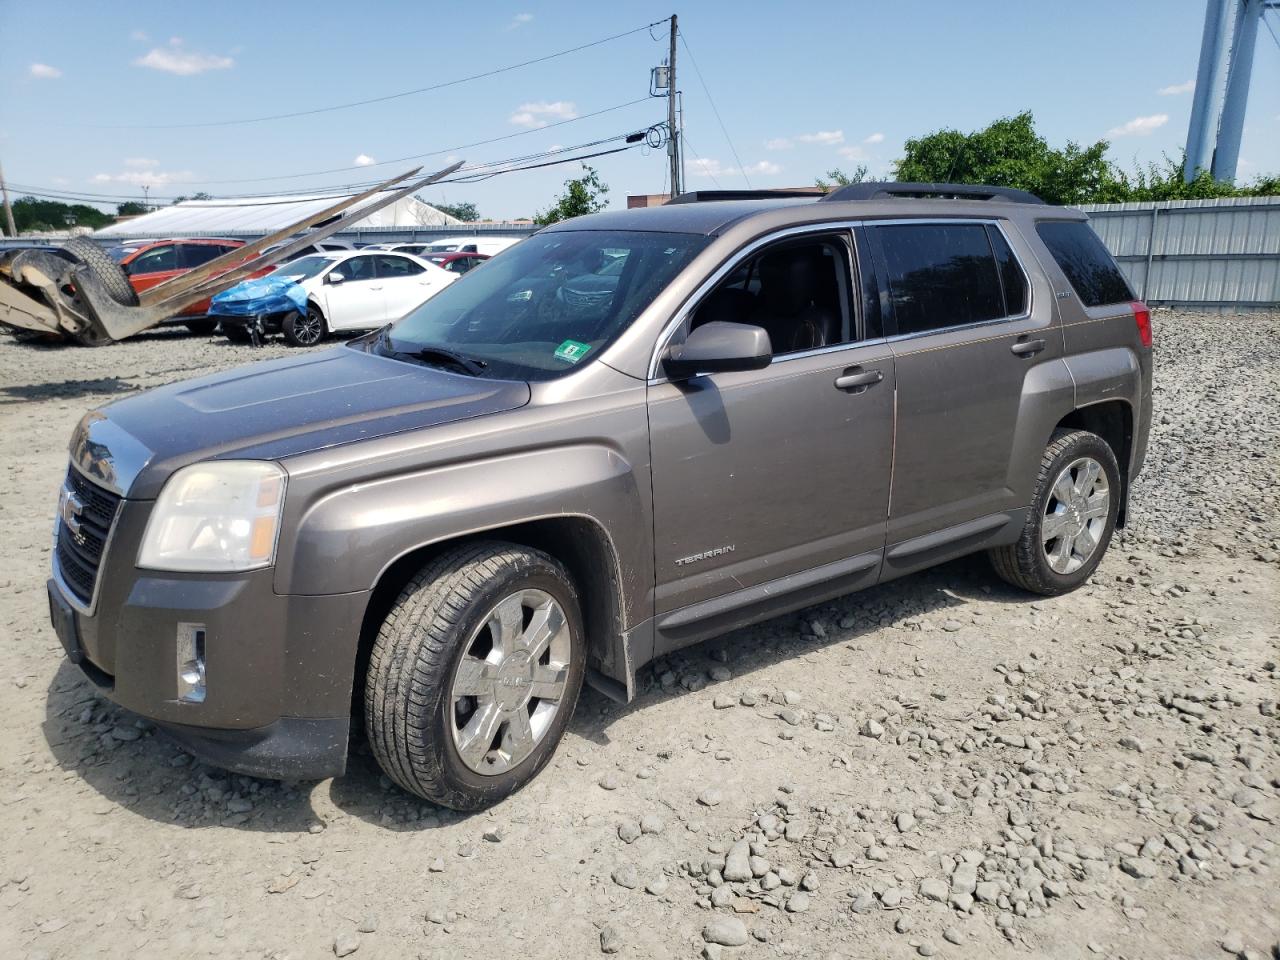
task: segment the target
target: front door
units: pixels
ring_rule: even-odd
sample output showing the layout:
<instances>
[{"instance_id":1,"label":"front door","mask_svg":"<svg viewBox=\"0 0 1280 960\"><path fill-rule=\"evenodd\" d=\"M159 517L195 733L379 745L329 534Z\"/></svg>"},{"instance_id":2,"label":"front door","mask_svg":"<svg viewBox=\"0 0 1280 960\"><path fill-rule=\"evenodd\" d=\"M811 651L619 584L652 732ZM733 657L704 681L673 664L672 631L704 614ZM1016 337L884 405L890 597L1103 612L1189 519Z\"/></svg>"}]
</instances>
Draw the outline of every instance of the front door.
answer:
<instances>
[{"instance_id":1,"label":"front door","mask_svg":"<svg viewBox=\"0 0 1280 960\"><path fill-rule=\"evenodd\" d=\"M1039 378L1043 364L1061 361L1062 343L1049 290L1033 289L998 222L939 221L867 227L887 290L887 321L896 360L898 392L897 429L886 572L901 572L931 563L930 549L962 550L966 540L999 533L1001 516L1026 506L1013 461L1015 435L1024 398L1043 391L1062 378Z\"/></svg>"},{"instance_id":2,"label":"front door","mask_svg":"<svg viewBox=\"0 0 1280 960\"><path fill-rule=\"evenodd\" d=\"M376 274L374 255L359 255L342 261L330 269L329 273L340 273L343 278L341 282L325 284L326 319L331 330L371 329L386 323L387 313L382 281Z\"/></svg>"},{"instance_id":3,"label":"front door","mask_svg":"<svg viewBox=\"0 0 1280 960\"><path fill-rule=\"evenodd\" d=\"M743 259L690 315L689 328L711 320L734 320L762 326L770 333L775 358L762 370L706 374L679 382L653 381L649 394L654 511L658 653L697 632L699 621L723 628L754 610L770 610L836 581L849 590L876 580L884 538L893 432L894 365L890 349L877 330L869 332L854 297L851 235L829 232L768 247Z\"/></svg>"}]
</instances>

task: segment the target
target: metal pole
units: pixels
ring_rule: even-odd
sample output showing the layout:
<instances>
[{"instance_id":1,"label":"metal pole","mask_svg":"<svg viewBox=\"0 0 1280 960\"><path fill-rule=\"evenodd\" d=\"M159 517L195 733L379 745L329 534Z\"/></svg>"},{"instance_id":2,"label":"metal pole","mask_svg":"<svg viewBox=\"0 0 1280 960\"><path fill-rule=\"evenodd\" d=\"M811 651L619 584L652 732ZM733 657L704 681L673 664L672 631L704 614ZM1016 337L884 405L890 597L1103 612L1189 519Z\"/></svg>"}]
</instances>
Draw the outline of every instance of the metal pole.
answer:
<instances>
[{"instance_id":1,"label":"metal pole","mask_svg":"<svg viewBox=\"0 0 1280 960\"><path fill-rule=\"evenodd\" d=\"M17 238L17 232L2 167L0 165L0 197L2 197L3 205L7 226L8 236Z\"/></svg>"},{"instance_id":2,"label":"metal pole","mask_svg":"<svg viewBox=\"0 0 1280 960\"><path fill-rule=\"evenodd\" d=\"M1237 0L1235 24L1230 51L1230 62L1217 142L1212 164L1212 172L1215 179L1221 181L1235 181L1239 151L1248 98L1258 26L1264 7L1262 0Z\"/></svg>"},{"instance_id":3,"label":"metal pole","mask_svg":"<svg viewBox=\"0 0 1280 960\"><path fill-rule=\"evenodd\" d=\"M1229 15L1233 0L1207 0L1204 28L1187 140L1184 176L1187 182L1193 181L1198 173L1211 169L1221 109L1222 84L1226 69L1227 36L1230 25Z\"/></svg>"},{"instance_id":4,"label":"metal pole","mask_svg":"<svg viewBox=\"0 0 1280 960\"><path fill-rule=\"evenodd\" d=\"M671 192L673 198L684 191L680 171L680 151L676 96L676 77L677 17L674 13L670 19L670 36L668 90L668 127L670 136L669 145Z\"/></svg>"},{"instance_id":5,"label":"metal pole","mask_svg":"<svg viewBox=\"0 0 1280 960\"><path fill-rule=\"evenodd\" d=\"M1152 207L1151 219L1146 266L1142 291L1142 298L1145 303L1148 299L1148 294L1151 284L1151 275L1154 252L1154 243L1156 232L1156 224L1159 211L1159 207Z\"/></svg>"}]
</instances>

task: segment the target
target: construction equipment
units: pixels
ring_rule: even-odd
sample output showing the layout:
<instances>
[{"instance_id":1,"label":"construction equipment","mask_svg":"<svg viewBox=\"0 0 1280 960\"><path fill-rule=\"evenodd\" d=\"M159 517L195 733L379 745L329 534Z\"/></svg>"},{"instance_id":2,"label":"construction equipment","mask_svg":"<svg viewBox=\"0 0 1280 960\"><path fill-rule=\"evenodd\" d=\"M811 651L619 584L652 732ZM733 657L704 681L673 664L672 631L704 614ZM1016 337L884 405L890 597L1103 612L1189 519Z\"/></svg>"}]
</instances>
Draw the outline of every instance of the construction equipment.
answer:
<instances>
[{"instance_id":1,"label":"construction equipment","mask_svg":"<svg viewBox=\"0 0 1280 960\"><path fill-rule=\"evenodd\" d=\"M291 225L138 294L133 289L123 271L92 240L78 237L59 248L40 246L7 250L0 254L0 328L35 334L56 334L93 347L118 341L157 325L193 304L235 285L250 274L287 258L292 254L449 175L461 167L462 161L401 187L421 171L419 167L340 201ZM351 208L373 197L375 201L358 209Z\"/></svg>"}]
</instances>

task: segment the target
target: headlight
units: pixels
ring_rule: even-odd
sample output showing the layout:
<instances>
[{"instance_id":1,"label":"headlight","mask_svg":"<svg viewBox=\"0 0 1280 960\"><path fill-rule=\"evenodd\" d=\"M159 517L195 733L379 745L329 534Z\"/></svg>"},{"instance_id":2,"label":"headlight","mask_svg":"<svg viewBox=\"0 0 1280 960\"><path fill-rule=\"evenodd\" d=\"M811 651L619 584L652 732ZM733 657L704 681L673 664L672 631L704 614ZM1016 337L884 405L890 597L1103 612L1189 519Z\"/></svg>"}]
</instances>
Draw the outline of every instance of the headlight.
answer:
<instances>
[{"instance_id":1,"label":"headlight","mask_svg":"<svg viewBox=\"0 0 1280 960\"><path fill-rule=\"evenodd\" d=\"M286 474L276 464L259 461L213 461L189 466L177 471L165 484L151 513L137 561L138 567L174 571L228 572L268 567L274 559Z\"/></svg>"}]
</instances>

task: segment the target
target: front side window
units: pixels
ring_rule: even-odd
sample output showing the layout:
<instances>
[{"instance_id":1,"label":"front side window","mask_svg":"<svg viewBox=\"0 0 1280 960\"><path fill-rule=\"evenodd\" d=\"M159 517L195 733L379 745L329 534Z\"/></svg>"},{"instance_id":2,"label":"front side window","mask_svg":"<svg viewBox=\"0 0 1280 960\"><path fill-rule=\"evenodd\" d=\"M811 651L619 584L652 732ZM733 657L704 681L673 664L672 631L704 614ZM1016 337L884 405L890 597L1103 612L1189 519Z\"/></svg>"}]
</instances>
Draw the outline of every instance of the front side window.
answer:
<instances>
[{"instance_id":1,"label":"front side window","mask_svg":"<svg viewBox=\"0 0 1280 960\"><path fill-rule=\"evenodd\" d=\"M984 224L921 223L882 225L871 228L879 241L889 286L889 297L899 335L918 333L999 319L1007 315L997 263Z\"/></svg>"},{"instance_id":2,"label":"front side window","mask_svg":"<svg viewBox=\"0 0 1280 960\"><path fill-rule=\"evenodd\" d=\"M129 263L126 269L130 275L169 271L178 269L178 260L176 244L168 244L147 251L141 254Z\"/></svg>"},{"instance_id":3,"label":"front side window","mask_svg":"<svg viewBox=\"0 0 1280 960\"><path fill-rule=\"evenodd\" d=\"M335 272L341 273L347 282L355 282L369 280L375 278L375 257L370 255L352 257L341 262L334 268Z\"/></svg>"},{"instance_id":4,"label":"front side window","mask_svg":"<svg viewBox=\"0 0 1280 960\"><path fill-rule=\"evenodd\" d=\"M355 345L401 359L448 366L478 376L503 379L550 380L596 358L613 339L622 333L709 241L706 236L652 232L556 231L531 238L463 283L449 285L379 335ZM626 262L614 265L619 256Z\"/></svg>"},{"instance_id":5,"label":"front side window","mask_svg":"<svg viewBox=\"0 0 1280 960\"><path fill-rule=\"evenodd\" d=\"M774 355L782 355L848 342L856 338L849 308L849 249L841 236L820 236L797 241L786 241L744 260L699 304L691 319L690 329L715 320L762 326L769 334Z\"/></svg>"},{"instance_id":6,"label":"front side window","mask_svg":"<svg viewBox=\"0 0 1280 960\"><path fill-rule=\"evenodd\" d=\"M384 278L406 277L421 273L425 268L405 257L393 255L381 255L374 258L376 262L377 277Z\"/></svg>"},{"instance_id":7,"label":"front side window","mask_svg":"<svg viewBox=\"0 0 1280 960\"><path fill-rule=\"evenodd\" d=\"M1133 301L1134 297L1122 273L1102 241L1087 223L1080 221L1044 221L1037 224L1037 232L1083 304L1088 307Z\"/></svg>"}]
</instances>

